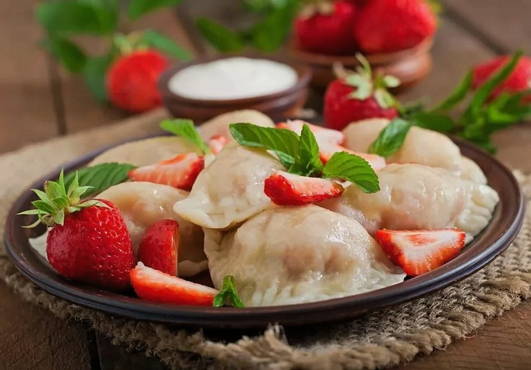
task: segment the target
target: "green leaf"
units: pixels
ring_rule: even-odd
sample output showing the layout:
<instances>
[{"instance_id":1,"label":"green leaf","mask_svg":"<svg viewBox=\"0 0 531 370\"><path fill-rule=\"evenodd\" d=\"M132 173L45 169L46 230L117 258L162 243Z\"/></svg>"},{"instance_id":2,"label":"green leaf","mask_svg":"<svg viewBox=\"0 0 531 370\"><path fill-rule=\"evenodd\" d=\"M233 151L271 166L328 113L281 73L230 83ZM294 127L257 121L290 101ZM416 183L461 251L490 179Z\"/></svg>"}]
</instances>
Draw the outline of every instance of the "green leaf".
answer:
<instances>
[{"instance_id":1,"label":"green leaf","mask_svg":"<svg viewBox=\"0 0 531 370\"><path fill-rule=\"evenodd\" d=\"M233 52L240 51L244 46L244 41L241 35L218 23L205 18L200 18L196 20L196 25L204 38L216 49L221 52Z\"/></svg>"},{"instance_id":2,"label":"green leaf","mask_svg":"<svg viewBox=\"0 0 531 370\"><path fill-rule=\"evenodd\" d=\"M371 96L373 89L373 85L371 80L359 74L351 74L346 77L345 81L347 84L357 88L349 96L355 99L362 100L369 98Z\"/></svg>"},{"instance_id":3,"label":"green leaf","mask_svg":"<svg viewBox=\"0 0 531 370\"><path fill-rule=\"evenodd\" d=\"M228 275L223 278L223 284L222 288L219 292L215 297L213 303L213 307L222 307L226 305L230 305L234 307L241 308L245 307L237 292L235 281L233 276Z\"/></svg>"},{"instance_id":4,"label":"green leaf","mask_svg":"<svg viewBox=\"0 0 531 370\"><path fill-rule=\"evenodd\" d=\"M461 82L460 82L456 88L449 96L433 109L433 111L446 111L452 108L462 101L470 90L472 86L473 78L473 74L470 70L465 76Z\"/></svg>"},{"instance_id":5,"label":"green leaf","mask_svg":"<svg viewBox=\"0 0 531 370\"><path fill-rule=\"evenodd\" d=\"M130 19L135 20L148 13L157 9L164 7L174 6L180 3L182 0L131 0L128 7L127 12Z\"/></svg>"},{"instance_id":6,"label":"green leaf","mask_svg":"<svg viewBox=\"0 0 531 370\"><path fill-rule=\"evenodd\" d=\"M284 42L291 29L293 21L296 15L298 7L298 0L287 0L283 6L274 8L258 23L250 30L250 35L253 46L258 49L265 52L269 52L277 50Z\"/></svg>"},{"instance_id":7,"label":"green leaf","mask_svg":"<svg viewBox=\"0 0 531 370\"><path fill-rule=\"evenodd\" d=\"M101 192L110 187L128 180L128 172L136 167L132 165L123 163L103 163L90 167L86 167L70 173L66 175L64 180L67 187L67 189L74 180L76 172L78 175L78 181L80 186L90 186L91 188L82 195L85 198Z\"/></svg>"},{"instance_id":8,"label":"green leaf","mask_svg":"<svg viewBox=\"0 0 531 370\"><path fill-rule=\"evenodd\" d=\"M299 154L296 165L298 163L302 175L306 176L310 176L321 172L323 167L320 157L320 152L318 144L314 135L308 126L309 125L304 124L301 132L299 146Z\"/></svg>"},{"instance_id":9,"label":"green leaf","mask_svg":"<svg viewBox=\"0 0 531 370\"><path fill-rule=\"evenodd\" d=\"M152 30L147 30L142 34L142 39L147 45L151 47L159 50L163 52L172 57L185 61L192 59L190 53L178 45L171 39L166 36Z\"/></svg>"},{"instance_id":10,"label":"green leaf","mask_svg":"<svg viewBox=\"0 0 531 370\"><path fill-rule=\"evenodd\" d=\"M399 118L395 118L381 131L377 139L373 142L369 148L369 153L373 153L385 157L389 157L401 148L409 130L412 126L410 122Z\"/></svg>"},{"instance_id":11,"label":"green leaf","mask_svg":"<svg viewBox=\"0 0 531 370\"><path fill-rule=\"evenodd\" d=\"M281 129L257 126L249 123L234 123L229 126L231 134L236 141L241 145L251 147L260 148L273 151L286 169L289 169L295 163L299 153L299 139L298 135L291 131L286 129Z\"/></svg>"},{"instance_id":12,"label":"green leaf","mask_svg":"<svg viewBox=\"0 0 531 370\"><path fill-rule=\"evenodd\" d=\"M196 146L205 154L209 153L210 151L207 145L203 140L196 129L194 124L192 120L186 119L169 119L161 122L160 125L161 129L165 130L178 136L181 136Z\"/></svg>"},{"instance_id":13,"label":"green leaf","mask_svg":"<svg viewBox=\"0 0 531 370\"><path fill-rule=\"evenodd\" d=\"M373 193L380 190L378 177L373 169L366 160L358 156L344 152L338 152L333 154L329 160L325 165L323 169L323 177L330 178L337 178L349 181L356 184L358 186L366 193Z\"/></svg>"},{"instance_id":14,"label":"green leaf","mask_svg":"<svg viewBox=\"0 0 531 370\"><path fill-rule=\"evenodd\" d=\"M63 37L54 35L50 35L47 39L42 42L43 47L49 51L67 70L75 73L81 71L86 64L87 58L83 50L73 42Z\"/></svg>"},{"instance_id":15,"label":"green leaf","mask_svg":"<svg viewBox=\"0 0 531 370\"><path fill-rule=\"evenodd\" d=\"M454 127L454 121L450 117L446 115L441 113L420 111L409 116L409 120L413 122L415 125L423 128L446 133L451 132Z\"/></svg>"},{"instance_id":16,"label":"green leaf","mask_svg":"<svg viewBox=\"0 0 531 370\"><path fill-rule=\"evenodd\" d=\"M103 101L107 101L107 91L106 87L105 80L106 73L112 61L112 58L110 54L103 56L92 57L87 60L83 70L83 75L85 82L93 94L98 100Z\"/></svg>"}]
</instances>

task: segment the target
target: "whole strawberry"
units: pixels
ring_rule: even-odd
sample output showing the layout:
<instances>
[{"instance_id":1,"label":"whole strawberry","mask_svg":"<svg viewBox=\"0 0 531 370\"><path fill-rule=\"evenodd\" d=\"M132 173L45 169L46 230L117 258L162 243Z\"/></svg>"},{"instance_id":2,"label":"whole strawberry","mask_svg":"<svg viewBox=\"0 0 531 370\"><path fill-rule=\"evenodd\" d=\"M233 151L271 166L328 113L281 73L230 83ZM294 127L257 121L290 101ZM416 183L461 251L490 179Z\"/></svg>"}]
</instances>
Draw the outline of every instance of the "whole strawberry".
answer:
<instances>
[{"instance_id":1,"label":"whole strawberry","mask_svg":"<svg viewBox=\"0 0 531 370\"><path fill-rule=\"evenodd\" d=\"M35 190L40 199L32 203L36 208L22 213L36 215L40 218L34 225L40 222L51 227L47 239L47 256L51 265L60 275L73 280L97 286L101 288L119 291L128 287L130 282L129 272L134 266L135 262L131 240L124 221L119 211L112 203L105 200L92 200L82 201L81 196L89 187L78 186L77 176L67 187L62 172L58 181L49 181L45 184L44 192Z\"/></svg>"},{"instance_id":2,"label":"whole strawberry","mask_svg":"<svg viewBox=\"0 0 531 370\"><path fill-rule=\"evenodd\" d=\"M390 119L395 118L398 114L396 107L396 102L393 97L387 90L388 87L395 87L399 85L399 81L395 78L391 76L387 76L373 75L369 64L363 57L359 57L361 65L356 72L342 72L343 76L333 81L329 84L324 97L324 117L326 125L330 128L340 130L352 122L364 119L377 117Z\"/></svg>"},{"instance_id":3,"label":"whole strawberry","mask_svg":"<svg viewBox=\"0 0 531 370\"><path fill-rule=\"evenodd\" d=\"M161 97L157 87L157 82L160 75L168 67L168 62L166 58L158 52L151 50L139 50L121 56L112 64L107 73L106 80L107 91L109 98L114 105L122 109L133 112L140 112L149 110L158 106L161 104Z\"/></svg>"},{"instance_id":4,"label":"whole strawberry","mask_svg":"<svg viewBox=\"0 0 531 370\"><path fill-rule=\"evenodd\" d=\"M350 1L341 0L332 3L328 1L308 6L304 9L295 21L295 33L298 44L301 49L313 52L334 55L352 53L356 48L352 32L357 12L356 6Z\"/></svg>"},{"instance_id":5,"label":"whole strawberry","mask_svg":"<svg viewBox=\"0 0 531 370\"><path fill-rule=\"evenodd\" d=\"M353 30L355 39L361 50L366 53L379 53L390 52L412 48L425 39L433 35L437 25L436 17L430 7L425 0L370 0L361 10Z\"/></svg>"},{"instance_id":6,"label":"whole strawberry","mask_svg":"<svg viewBox=\"0 0 531 370\"><path fill-rule=\"evenodd\" d=\"M512 93L525 91L531 88L531 57L521 57L513 71L506 80L493 91L491 98L495 98L503 92L508 92ZM476 88L480 87L489 77L509 61L510 56L501 56L480 65L476 66L473 71L473 87ZM527 102L530 99L526 99Z\"/></svg>"}]
</instances>

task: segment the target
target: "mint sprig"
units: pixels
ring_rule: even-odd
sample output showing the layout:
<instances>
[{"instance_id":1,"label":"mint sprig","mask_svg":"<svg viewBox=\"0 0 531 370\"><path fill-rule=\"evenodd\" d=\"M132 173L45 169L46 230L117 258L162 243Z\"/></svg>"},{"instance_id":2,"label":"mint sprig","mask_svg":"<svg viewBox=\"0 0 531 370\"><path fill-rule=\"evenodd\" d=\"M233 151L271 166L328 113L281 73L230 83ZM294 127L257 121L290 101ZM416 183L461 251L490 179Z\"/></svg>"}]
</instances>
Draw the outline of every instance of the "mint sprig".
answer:
<instances>
[{"instance_id":1,"label":"mint sprig","mask_svg":"<svg viewBox=\"0 0 531 370\"><path fill-rule=\"evenodd\" d=\"M213 307L222 307L228 305L239 308L245 307L244 303L240 298L238 294L236 286L234 277L230 275L226 275L223 280L223 284L222 288L219 292L215 297L213 303Z\"/></svg>"},{"instance_id":2,"label":"mint sprig","mask_svg":"<svg viewBox=\"0 0 531 370\"><path fill-rule=\"evenodd\" d=\"M383 157L388 157L390 156L400 149L412 125L411 123L399 118L395 118L382 130L376 140L369 146L369 153L377 154Z\"/></svg>"},{"instance_id":3,"label":"mint sprig","mask_svg":"<svg viewBox=\"0 0 531 370\"><path fill-rule=\"evenodd\" d=\"M327 162L323 169L323 177L328 178L337 178L355 183L357 185L366 193L374 193L380 190L378 178L369 163L364 159L358 156L345 152L338 152L333 154L331 158Z\"/></svg>"},{"instance_id":4,"label":"mint sprig","mask_svg":"<svg viewBox=\"0 0 531 370\"><path fill-rule=\"evenodd\" d=\"M124 163L102 163L97 165L80 169L74 172L67 174L64 178L65 187L69 187L77 181L77 185L87 189L83 192L83 196L86 198L101 192L112 186L119 184L128 180L128 172L137 167L133 165Z\"/></svg>"},{"instance_id":5,"label":"mint sprig","mask_svg":"<svg viewBox=\"0 0 531 370\"><path fill-rule=\"evenodd\" d=\"M177 119L169 119L165 120L160 123L160 128L175 135L182 137L194 145L204 154L210 153L210 150L208 146L204 141L196 129L194 124L192 120L179 118Z\"/></svg>"}]
</instances>

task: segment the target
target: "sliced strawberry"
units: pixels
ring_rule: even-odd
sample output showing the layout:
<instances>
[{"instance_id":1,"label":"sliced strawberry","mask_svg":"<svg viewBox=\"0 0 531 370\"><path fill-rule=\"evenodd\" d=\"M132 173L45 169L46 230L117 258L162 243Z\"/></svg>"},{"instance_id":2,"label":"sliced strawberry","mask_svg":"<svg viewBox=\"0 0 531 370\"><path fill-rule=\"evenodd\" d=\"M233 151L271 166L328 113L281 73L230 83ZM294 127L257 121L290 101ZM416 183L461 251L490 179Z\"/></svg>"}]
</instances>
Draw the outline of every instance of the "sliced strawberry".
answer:
<instances>
[{"instance_id":1,"label":"sliced strawberry","mask_svg":"<svg viewBox=\"0 0 531 370\"><path fill-rule=\"evenodd\" d=\"M183 305L212 306L214 297L218 292L217 290L209 287L182 279L145 266L143 263L139 262L130 272L131 283L137 295L141 298L149 301L156 302Z\"/></svg>"},{"instance_id":2,"label":"sliced strawberry","mask_svg":"<svg viewBox=\"0 0 531 370\"><path fill-rule=\"evenodd\" d=\"M177 267L179 240L179 226L178 221L166 219L157 222L149 227L145 232L139 246L138 255L138 259L147 266L171 275L177 276Z\"/></svg>"},{"instance_id":3,"label":"sliced strawberry","mask_svg":"<svg viewBox=\"0 0 531 370\"><path fill-rule=\"evenodd\" d=\"M411 276L416 276L430 271L442 265L456 256L464 246L465 242L465 232L457 229L424 230L410 231L381 229L376 232L375 237L377 241L393 262L401 267L405 273Z\"/></svg>"},{"instance_id":4,"label":"sliced strawberry","mask_svg":"<svg viewBox=\"0 0 531 370\"><path fill-rule=\"evenodd\" d=\"M321 201L327 199L338 197L343 193L343 187L339 184L331 180L318 178L306 177L292 174L282 171L278 171L265 180L264 189L265 194L277 205L302 205Z\"/></svg>"},{"instance_id":5,"label":"sliced strawberry","mask_svg":"<svg viewBox=\"0 0 531 370\"><path fill-rule=\"evenodd\" d=\"M286 122L281 122L277 124L277 128L282 128L290 130L300 135L303 125L306 124L310 129L315 136L320 146L326 144L337 144L339 145L343 143L345 138L343 133L340 131L326 128L311 124L301 120L290 120Z\"/></svg>"},{"instance_id":6,"label":"sliced strawberry","mask_svg":"<svg viewBox=\"0 0 531 370\"><path fill-rule=\"evenodd\" d=\"M379 170L385 167L386 163L385 158L378 155L366 153L356 152L339 145L328 145L320 147L320 158L324 165L327 161L331 158L334 153L339 152L346 152L360 157L366 160L371 166L375 170Z\"/></svg>"},{"instance_id":7,"label":"sliced strawberry","mask_svg":"<svg viewBox=\"0 0 531 370\"><path fill-rule=\"evenodd\" d=\"M184 190L190 190L198 175L204 167L204 158L194 153L184 153L167 160L155 164L137 168L130 171L128 175L131 180L136 181L143 181L156 183L165 185L169 185Z\"/></svg>"},{"instance_id":8,"label":"sliced strawberry","mask_svg":"<svg viewBox=\"0 0 531 370\"><path fill-rule=\"evenodd\" d=\"M228 139L223 135L218 134L211 137L208 141L208 145L210 149L213 154L218 154L224 147L227 143Z\"/></svg>"}]
</instances>

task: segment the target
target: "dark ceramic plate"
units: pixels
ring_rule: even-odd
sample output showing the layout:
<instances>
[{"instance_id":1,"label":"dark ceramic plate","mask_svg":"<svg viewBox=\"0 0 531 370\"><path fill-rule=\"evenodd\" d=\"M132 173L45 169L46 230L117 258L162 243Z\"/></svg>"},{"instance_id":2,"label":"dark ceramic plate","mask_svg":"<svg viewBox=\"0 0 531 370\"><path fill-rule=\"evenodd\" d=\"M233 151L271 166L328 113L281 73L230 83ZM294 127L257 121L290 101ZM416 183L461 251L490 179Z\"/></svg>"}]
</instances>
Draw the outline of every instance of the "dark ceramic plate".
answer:
<instances>
[{"instance_id":1,"label":"dark ceramic plate","mask_svg":"<svg viewBox=\"0 0 531 370\"><path fill-rule=\"evenodd\" d=\"M134 297L110 292L71 282L60 277L33 251L28 242L31 231L21 228L29 220L15 214L28 208L34 197L28 188L13 205L7 220L5 240L8 254L13 262L21 272L39 286L50 293L78 304L111 313L136 319L214 328L244 328L263 327L271 323L279 323L289 325L300 325L351 318L366 312L406 301L445 287L477 271L490 262L505 249L516 236L523 221L524 205L523 198L517 182L509 170L492 157L466 142L457 141L464 155L476 161L486 174L489 184L500 194L500 202L488 227L454 259L436 270L389 287L362 294L312 303L291 305L241 309L231 308L212 308L181 306L150 303ZM69 163L65 167L66 171L85 165L102 150ZM32 187L41 187L45 179L53 179L59 175L57 171L35 183Z\"/></svg>"}]
</instances>

